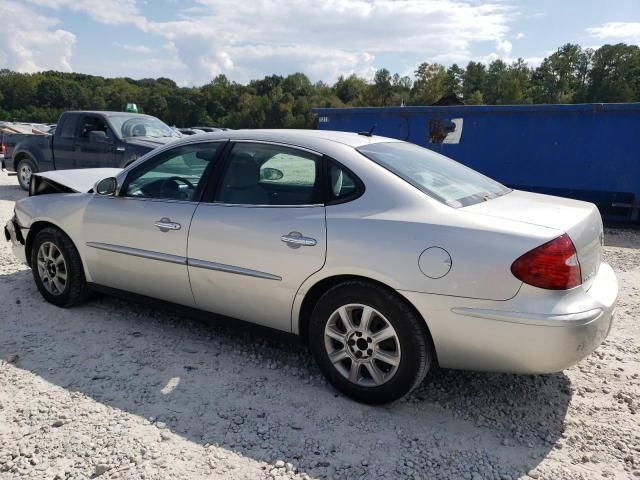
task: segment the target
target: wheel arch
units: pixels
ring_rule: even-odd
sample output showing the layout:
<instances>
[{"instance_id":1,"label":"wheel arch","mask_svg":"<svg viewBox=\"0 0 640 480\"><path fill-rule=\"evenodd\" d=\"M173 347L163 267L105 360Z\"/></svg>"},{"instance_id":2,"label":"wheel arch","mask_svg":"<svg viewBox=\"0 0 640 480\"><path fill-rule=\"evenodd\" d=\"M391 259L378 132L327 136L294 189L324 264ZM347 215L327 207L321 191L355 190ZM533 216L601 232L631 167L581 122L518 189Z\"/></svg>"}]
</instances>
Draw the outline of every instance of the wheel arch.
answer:
<instances>
[{"instance_id":1,"label":"wheel arch","mask_svg":"<svg viewBox=\"0 0 640 480\"><path fill-rule=\"evenodd\" d=\"M50 227L56 228L62 232L70 239L69 235L58 225L46 220L39 220L32 223L30 227L27 235L25 241L25 257L28 265L31 267L31 251L33 244L33 242L38 233L44 229ZM74 242L71 240L72 244Z\"/></svg>"},{"instance_id":2,"label":"wheel arch","mask_svg":"<svg viewBox=\"0 0 640 480\"><path fill-rule=\"evenodd\" d=\"M33 155L30 151L26 150L20 150L13 153L12 158L13 156L13 165L14 171L18 172L18 164L24 159L30 159L34 163L35 167L39 170L39 164L38 160L35 155Z\"/></svg>"},{"instance_id":3,"label":"wheel arch","mask_svg":"<svg viewBox=\"0 0 640 480\"><path fill-rule=\"evenodd\" d=\"M320 297L331 288L341 283L352 281L363 281L377 286L390 292L402 300L417 316L423 320L424 331L434 356L434 360L437 365L437 353L435 346L427 320L409 300L387 284L369 277L359 275L343 274L339 274L323 278L319 280L307 289L296 315L294 313L294 319L297 323L293 325L293 330L297 332L301 339L306 345L311 314Z\"/></svg>"}]
</instances>

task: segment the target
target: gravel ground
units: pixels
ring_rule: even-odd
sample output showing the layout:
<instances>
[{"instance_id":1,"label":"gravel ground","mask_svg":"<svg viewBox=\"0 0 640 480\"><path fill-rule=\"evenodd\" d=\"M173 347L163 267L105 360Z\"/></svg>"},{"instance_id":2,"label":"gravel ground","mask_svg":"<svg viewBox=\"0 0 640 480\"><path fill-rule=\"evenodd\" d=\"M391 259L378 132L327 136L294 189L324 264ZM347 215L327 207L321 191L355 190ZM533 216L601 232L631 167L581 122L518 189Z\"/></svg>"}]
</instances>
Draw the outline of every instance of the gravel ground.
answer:
<instances>
[{"instance_id":1,"label":"gravel ground","mask_svg":"<svg viewBox=\"0 0 640 480\"><path fill-rule=\"evenodd\" d=\"M382 407L363 406L346 399L326 384L306 350L294 342L256 330L191 319L152 307L100 295L83 307L63 310L46 303L37 292L29 270L15 262L7 242L0 243L0 478L58 479L107 478L204 478L471 479L571 479L640 477L639 377L640 231L607 230L606 257L618 274L621 285L619 310L612 333L604 345L577 366L562 373L540 376L521 376L438 370L430 374L422 386L407 399ZM12 215L13 202L24 195L14 178L0 173L0 224Z\"/></svg>"}]
</instances>

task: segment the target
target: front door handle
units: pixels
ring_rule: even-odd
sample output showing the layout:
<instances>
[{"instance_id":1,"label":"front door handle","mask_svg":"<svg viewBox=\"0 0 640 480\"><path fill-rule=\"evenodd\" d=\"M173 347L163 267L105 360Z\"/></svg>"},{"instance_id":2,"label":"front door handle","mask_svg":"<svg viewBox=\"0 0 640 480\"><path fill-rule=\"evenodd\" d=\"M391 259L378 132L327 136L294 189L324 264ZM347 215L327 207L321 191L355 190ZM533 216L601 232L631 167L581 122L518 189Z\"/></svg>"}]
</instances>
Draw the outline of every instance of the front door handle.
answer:
<instances>
[{"instance_id":1,"label":"front door handle","mask_svg":"<svg viewBox=\"0 0 640 480\"><path fill-rule=\"evenodd\" d=\"M285 243L289 246L293 248L298 248L301 246L315 246L317 243L316 239L308 237L303 236L300 232L290 232L289 234L281 236L281 241Z\"/></svg>"},{"instance_id":2,"label":"front door handle","mask_svg":"<svg viewBox=\"0 0 640 480\"><path fill-rule=\"evenodd\" d=\"M172 230L180 230L181 226L180 224L176 222L172 222L169 218L165 217L164 217L158 221L157 221L153 224L162 231L165 232Z\"/></svg>"}]
</instances>

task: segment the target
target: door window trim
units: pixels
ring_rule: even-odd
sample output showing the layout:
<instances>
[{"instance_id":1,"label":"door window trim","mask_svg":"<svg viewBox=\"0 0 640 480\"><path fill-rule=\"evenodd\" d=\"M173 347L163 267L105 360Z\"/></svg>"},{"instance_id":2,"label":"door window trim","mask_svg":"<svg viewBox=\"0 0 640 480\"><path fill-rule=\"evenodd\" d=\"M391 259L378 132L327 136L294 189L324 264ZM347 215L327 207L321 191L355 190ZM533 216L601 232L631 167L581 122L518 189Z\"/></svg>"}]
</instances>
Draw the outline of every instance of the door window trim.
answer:
<instances>
[{"instance_id":1,"label":"door window trim","mask_svg":"<svg viewBox=\"0 0 640 480\"><path fill-rule=\"evenodd\" d=\"M209 173L210 177L207 181L207 186L199 202L211 205L226 207L263 208L302 208L319 207L323 206L326 198L326 165L325 156L321 153L308 148L293 144L289 144L282 142L263 140L241 139L232 139L225 148L224 155L218 159L217 164ZM228 203L215 201L216 196L222 186L223 174L227 169L231 157L231 153L235 145L244 143L268 145L283 147L293 150L299 150L313 155L317 157L316 164L316 170L317 180L320 181L319 202L307 204L272 205L268 204L261 205Z\"/></svg>"},{"instance_id":2,"label":"door window trim","mask_svg":"<svg viewBox=\"0 0 640 480\"><path fill-rule=\"evenodd\" d=\"M177 203L192 203L196 204L200 203L205 192L210 182L211 174L217 164L221 159L229 146L229 139L211 140L210 139L176 145L173 145L163 148L141 163L127 171L121 187L119 187L116 197L124 199L131 199L139 201L157 201ZM205 144L220 143L224 145L216 153L204 170L192 199L186 200L136 197L130 197L125 194L130 183L133 175L143 169L150 162L159 161L159 157L167 153L180 148Z\"/></svg>"}]
</instances>

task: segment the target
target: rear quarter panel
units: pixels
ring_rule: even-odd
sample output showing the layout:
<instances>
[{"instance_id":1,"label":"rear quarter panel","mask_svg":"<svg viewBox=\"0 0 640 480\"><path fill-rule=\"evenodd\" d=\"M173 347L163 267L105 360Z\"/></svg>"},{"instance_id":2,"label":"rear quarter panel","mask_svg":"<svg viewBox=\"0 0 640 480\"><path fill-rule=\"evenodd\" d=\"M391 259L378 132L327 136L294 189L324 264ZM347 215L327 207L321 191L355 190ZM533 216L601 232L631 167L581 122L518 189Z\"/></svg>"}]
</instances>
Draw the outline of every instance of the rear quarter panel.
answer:
<instances>
[{"instance_id":1,"label":"rear quarter panel","mask_svg":"<svg viewBox=\"0 0 640 480\"><path fill-rule=\"evenodd\" d=\"M17 162L22 154L26 154L35 160L38 171L46 171L54 169L52 154L52 135L21 135L22 138L16 139L15 146L11 154L12 162L5 162L11 165L14 170L17 166Z\"/></svg>"},{"instance_id":2,"label":"rear quarter panel","mask_svg":"<svg viewBox=\"0 0 640 480\"><path fill-rule=\"evenodd\" d=\"M503 301L513 298L523 284L510 272L511 265L520 255L558 236L558 230L506 219L486 218L447 206L433 199L383 168L365 159L337 157L361 178L366 189L361 197L351 202L327 206L327 259L324 268L308 279L299 290L293 312L294 323L293 330L297 331L297 312L304 296L312 286L323 279L338 275L357 275L378 281L398 290L494 301ZM437 279L427 277L418 266L422 251L434 246L447 250L453 264L446 275Z\"/></svg>"}]
</instances>

